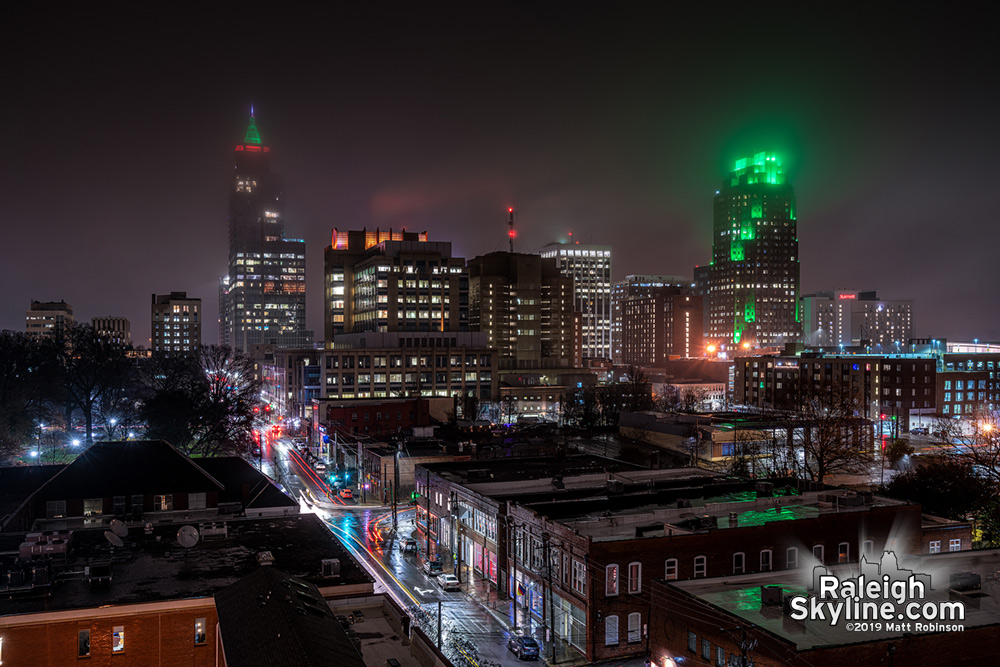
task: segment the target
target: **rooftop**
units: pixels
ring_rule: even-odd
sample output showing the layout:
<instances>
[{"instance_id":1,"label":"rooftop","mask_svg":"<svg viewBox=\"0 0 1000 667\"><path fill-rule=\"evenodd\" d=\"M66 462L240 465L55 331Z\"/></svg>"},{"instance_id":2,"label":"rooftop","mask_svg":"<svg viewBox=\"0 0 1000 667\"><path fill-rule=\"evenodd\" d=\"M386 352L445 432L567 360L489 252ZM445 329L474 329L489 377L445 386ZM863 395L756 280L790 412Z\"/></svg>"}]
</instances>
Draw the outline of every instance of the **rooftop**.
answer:
<instances>
[{"instance_id":1,"label":"rooftop","mask_svg":"<svg viewBox=\"0 0 1000 667\"><path fill-rule=\"evenodd\" d=\"M792 644L799 650L884 640L903 636L908 633L886 630L861 633L847 630L844 620L832 625L829 621L795 621L783 613L782 605L763 604L761 586L779 586L785 597L809 594L812 574L808 568L719 578L664 582L708 604L755 625ZM974 602L965 604L965 619L959 622L967 628L1000 624L1000 582L995 575L1000 569L1000 551L966 551L907 557L897 565L903 573L929 574L932 581L924 602L941 602L956 598L950 596L951 576L958 573L973 573L981 576L982 588L971 596ZM843 580L859 576L859 564L829 568ZM886 573L887 561L883 559L880 572ZM873 572L878 573L878 563L867 566L876 568ZM892 560L891 552L886 552Z\"/></svg>"},{"instance_id":2,"label":"rooftop","mask_svg":"<svg viewBox=\"0 0 1000 667\"><path fill-rule=\"evenodd\" d=\"M30 561L24 576L27 583L21 587L0 588L0 592L12 598L3 605L3 614L20 614L207 597L259 569L258 553L270 552L275 567L324 589L333 586L351 587L351 592L371 592L372 579L315 514L303 514L280 518L227 521L225 535L206 534L194 547L186 549L177 544L178 525L155 525L147 535L141 528L130 529L122 548L111 548L103 529L72 531L67 558ZM6 582L6 572L25 570L16 560L21 546L27 538L26 533L0 533L0 581ZM92 584L84 570L102 561L110 561L110 580L98 585ZM322 577L322 560L340 559L340 576L332 579ZM32 581L31 565L52 565L47 581Z\"/></svg>"},{"instance_id":3,"label":"rooftop","mask_svg":"<svg viewBox=\"0 0 1000 667\"><path fill-rule=\"evenodd\" d=\"M810 490L809 484L786 478L745 482L719 477L710 479L678 478L678 484L656 486L642 490L618 489L610 485L605 492L586 499L560 499L542 503L520 502L526 507L597 541L611 541L757 526L779 521L792 521L815 518L826 514L867 511L874 507L907 505L906 502L843 490Z\"/></svg>"},{"instance_id":4,"label":"rooftop","mask_svg":"<svg viewBox=\"0 0 1000 667\"><path fill-rule=\"evenodd\" d=\"M450 482L476 489L480 493L487 495L494 493L503 494L513 483L540 488L550 487L554 476L562 479L582 475L596 475L603 479L604 472L644 471L641 467L602 457L587 455L560 457L512 457L496 459L426 464L422 467Z\"/></svg>"},{"instance_id":5,"label":"rooftop","mask_svg":"<svg viewBox=\"0 0 1000 667\"><path fill-rule=\"evenodd\" d=\"M361 667L365 664L341 625L315 586L305 581L290 576L275 567L262 567L215 594L215 601L219 616L220 631L227 663L244 667L296 667L302 665L336 664L340 667Z\"/></svg>"}]
</instances>

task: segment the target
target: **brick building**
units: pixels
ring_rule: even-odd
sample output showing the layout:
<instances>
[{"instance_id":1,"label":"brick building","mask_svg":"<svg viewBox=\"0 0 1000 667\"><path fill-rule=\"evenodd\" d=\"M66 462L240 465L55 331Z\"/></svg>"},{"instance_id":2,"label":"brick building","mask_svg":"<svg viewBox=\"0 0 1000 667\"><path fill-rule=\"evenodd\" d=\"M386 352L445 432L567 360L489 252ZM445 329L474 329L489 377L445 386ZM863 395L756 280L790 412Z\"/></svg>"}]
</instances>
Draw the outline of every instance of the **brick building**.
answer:
<instances>
[{"instance_id":1,"label":"brick building","mask_svg":"<svg viewBox=\"0 0 1000 667\"><path fill-rule=\"evenodd\" d=\"M571 456L563 462L528 460L486 468L477 463L424 465L426 480L418 469L417 484L424 506L417 519L425 523L429 509L431 547L458 553L460 566L468 563L553 633L593 662L642 655L645 651L644 631L650 621L650 584L656 577L683 580L858 561L859 555L891 548L905 554L922 552L920 506L788 479L741 482L699 469L639 470Z\"/></svg>"},{"instance_id":2,"label":"brick building","mask_svg":"<svg viewBox=\"0 0 1000 667\"><path fill-rule=\"evenodd\" d=\"M1000 565L996 555L973 554L965 552L904 559L901 565L916 572L935 572L928 601L955 601L949 577L956 572L970 573L975 584L965 597L976 601L965 605L965 618L959 622L964 631L913 631L912 622L908 631L884 629L888 624L880 623L881 630L849 631L846 621L794 621L782 605L785 595L806 595L808 584L790 571L686 581L655 580L651 584L651 613L649 655L653 665L699 664L719 666L740 664L744 654L756 667L831 667L845 665L992 664L1000 653L1000 635L995 631L1000 621L1000 606L996 603L1000 589L994 575ZM856 569L847 576L857 576Z\"/></svg>"},{"instance_id":3,"label":"brick building","mask_svg":"<svg viewBox=\"0 0 1000 667\"><path fill-rule=\"evenodd\" d=\"M314 585L324 598L371 595L374 581L314 514L298 515L298 504L242 460L225 458L191 461L163 442L96 443L68 466L48 466L44 474L25 474L22 468L0 468L0 514L4 517L0 539L0 630L5 665L79 665L82 658L90 665L224 665L219 649L219 620L213 595L265 565L275 564L288 574ZM192 542L179 538L182 531L197 538Z\"/></svg>"}]
</instances>

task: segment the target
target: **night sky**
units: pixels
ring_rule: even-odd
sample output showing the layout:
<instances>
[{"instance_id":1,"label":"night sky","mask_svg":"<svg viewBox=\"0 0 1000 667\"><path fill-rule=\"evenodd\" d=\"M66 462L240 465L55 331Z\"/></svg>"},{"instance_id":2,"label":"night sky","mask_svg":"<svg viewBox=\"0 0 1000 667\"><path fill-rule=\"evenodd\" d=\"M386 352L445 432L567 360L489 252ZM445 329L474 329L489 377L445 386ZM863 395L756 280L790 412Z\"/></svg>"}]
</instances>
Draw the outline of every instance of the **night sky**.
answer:
<instances>
[{"instance_id":1,"label":"night sky","mask_svg":"<svg viewBox=\"0 0 1000 667\"><path fill-rule=\"evenodd\" d=\"M308 325L321 333L322 252L333 228L404 227L452 242L455 255L467 257L506 248L505 207L519 210L517 250L533 252L572 231L579 241L612 244L615 280L633 272L688 275L711 256L712 197L734 158L765 148L781 152L797 194L802 292L838 288L877 289L882 297L915 299L916 336L1000 340L997 177L1000 154L996 40L991 19L966 5L951 5L962 15L924 14L915 5L878 15L859 3L855 11L823 14L794 8L758 11L718 3L694 14L671 3L539 3L390 4L313 15L240 5L211 16L202 9L154 15L149 8L65 13L31 11L6 15L3 55L3 216L1 328L21 330L30 300L67 300L85 322L95 315L123 315L131 319L134 343L148 346L150 294L184 290L205 302L205 343L217 342L217 279L227 271L226 208L234 145L242 139L251 102L285 189L287 235L308 241Z\"/></svg>"}]
</instances>

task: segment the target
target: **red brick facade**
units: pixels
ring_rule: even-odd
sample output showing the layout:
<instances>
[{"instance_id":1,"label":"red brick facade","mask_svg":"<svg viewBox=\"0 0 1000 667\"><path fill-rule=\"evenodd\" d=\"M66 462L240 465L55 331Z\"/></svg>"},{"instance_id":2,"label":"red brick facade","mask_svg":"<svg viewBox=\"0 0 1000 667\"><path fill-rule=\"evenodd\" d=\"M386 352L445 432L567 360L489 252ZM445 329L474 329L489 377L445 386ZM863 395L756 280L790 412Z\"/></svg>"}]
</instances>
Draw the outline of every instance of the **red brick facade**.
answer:
<instances>
[{"instance_id":1,"label":"red brick facade","mask_svg":"<svg viewBox=\"0 0 1000 667\"><path fill-rule=\"evenodd\" d=\"M165 664L174 667L213 667L216 663L217 639L217 617L213 597L197 600L24 615L0 618L0 636L3 642L3 665L15 667L106 667L158 667ZM119 652L112 652L115 627L124 627L124 648ZM89 630L89 656L80 655L80 631ZM205 640L196 644L195 624L197 619L205 619Z\"/></svg>"}]
</instances>

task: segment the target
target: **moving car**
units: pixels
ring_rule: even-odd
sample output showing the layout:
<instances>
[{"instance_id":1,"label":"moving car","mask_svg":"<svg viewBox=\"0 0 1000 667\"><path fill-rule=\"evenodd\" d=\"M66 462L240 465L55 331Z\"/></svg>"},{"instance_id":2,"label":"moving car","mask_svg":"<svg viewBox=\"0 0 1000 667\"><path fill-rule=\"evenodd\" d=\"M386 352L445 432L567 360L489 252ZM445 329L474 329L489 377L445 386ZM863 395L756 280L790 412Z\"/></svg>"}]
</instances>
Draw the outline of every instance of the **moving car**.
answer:
<instances>
[{"instance_id":1,"label":"moving car","mask_svg":"<svg viewBox=\"0 0 1000 667\"><path fill-rule=\"evenodd\" d=\"M405 554L415 554L417 551L417 545L416 540L412 539L403 539L399 541L398 546L399 550Z\"/></svg>"},{"instance_id":2,"label":"moving car","mask_svg":"<svg viewBox=\"0 0 1000 667\"><path fill-rule=\"evenodd\" d=\"M353 493L351 489L346 487L339 490L339 497L346 499L353 499Z\"/></svg>"},{"instance_id":3,"label":"moving car","mask_svg":"<svg viewBox=\"0 0 1000 667\"><path fill-rule=\"evenodd\" d=\"M443 568L441 561L431 560L426 560L423 564L424 572L429 576L436 576L442 574Z\"/></svg>"},{"instance_id":4,"label":"moving car","mask_svg":"<svg viewBox=\"0 0 1000 667\"><path fill-rule=\"evenodd\" d=\"M530 637L515 635L512 634L508 641L508 650L515 653L519 659L539 659L540 651L540 647L537 641Z\"/></svg>"},{"instance_id":5,"label":"moving car","mask_svg":"<svg viewBox=\"0 0 1000 667\"><path fill-rule=\"evenodd\" d=\"M438 578L438 582L442 589L446 591L460 591L460 581L454 574L441 574Z\"/></svg>"}]
</instances>

